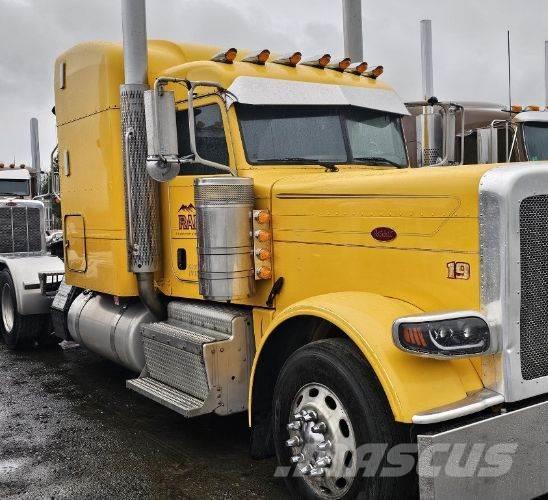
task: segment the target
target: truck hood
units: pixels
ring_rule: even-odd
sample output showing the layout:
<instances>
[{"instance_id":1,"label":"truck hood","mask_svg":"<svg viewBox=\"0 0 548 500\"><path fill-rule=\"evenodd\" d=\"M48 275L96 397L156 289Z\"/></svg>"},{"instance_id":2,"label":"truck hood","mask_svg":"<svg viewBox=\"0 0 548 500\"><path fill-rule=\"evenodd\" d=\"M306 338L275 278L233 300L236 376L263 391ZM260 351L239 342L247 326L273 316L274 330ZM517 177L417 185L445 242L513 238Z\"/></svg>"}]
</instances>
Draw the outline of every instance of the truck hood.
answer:
<instances>
[{"instance_id":1,"label":"truck hood","mask_svg":"<svg viewBox=\"0 0 548 500\"><path fill-rule=\"evenodd\" d=\"M476 253L478 249L477 230L480 179L485 172L498 166L477 166L389 170L360 170L342 169L338 172L298 175L285 177L275 182L272 188L272 205L274 238L278 241L295 241L307 243L368 246L389 246L395 248L409 248L439 250L449 249ZM377 239L374 235L387 234L383 229L389 229L394 237L385 241Z\"/></svg>"}]
</instances>

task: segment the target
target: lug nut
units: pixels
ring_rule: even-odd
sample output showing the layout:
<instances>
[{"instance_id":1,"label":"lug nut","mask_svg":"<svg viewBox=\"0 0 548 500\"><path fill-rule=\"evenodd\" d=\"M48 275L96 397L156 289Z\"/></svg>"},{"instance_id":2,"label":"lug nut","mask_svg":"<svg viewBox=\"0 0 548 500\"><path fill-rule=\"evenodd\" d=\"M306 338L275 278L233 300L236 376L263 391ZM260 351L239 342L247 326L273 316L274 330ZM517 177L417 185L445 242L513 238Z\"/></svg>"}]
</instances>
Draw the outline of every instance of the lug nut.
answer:
<instances>
[{"instance_id":1,"label":"lug nut","mask_svg":"<svg viewBox=\"0 0 548 500\"><path fill-rule=\"evenodd\" d=\"M319 422L312 427L312 432L316 433L320 433L323 434L327 431L327 427L325 423L323 422Z\"/></svg>"},{"instance_id":2,"label":"lug nut","mask_svg":"<svg viewBox=\"0 0 548 500\"><path fill-rule=\"evenodd\" d=\"M331 441L330 443L329 439L318 444L318 449L323 451L329 449L331 446Z\"/></svg>"},{"instance_id":3,"label":"lug nut","mask_svg":"<svg viewBox=\"0 0 548 500\"><path fill-rule=\"evenodd\" d=\"M300 469L300 473L303 475L310 475L310 474L313 469L313 467L309 464L308 464Z\"/></svg>"},{"instance_id":4,"label":"lug nut","mask_svg":"<svg viewBox=\"0 0 548 500\"><path fill-rule=\"evenodd\" d=\"M319 458L316 462L316 467L328 467L332 464L332 460L330 456L324 456L326 457Z\"/></svg>"},{"instance_id":5,"label":"lug nut","mask_svg":"<svg viewBox=\"0 0 548 500\"><path fill-rule=\"evenodd\" d=\"M304 416L304 421L307 422L316 421L318 417L317 418L317 413L314 411L313 410L306 412L306 414Z\"/></svg>"},{"instance_id":6,"label":"lug nut","mask_svg":"<svg viewBox=\"0 0 548 500\"><path fill-rule=\"evenodd\" d=\"M290 431L300 430L302 425L301 421L294 421L287 424L287 430Z\"/></svg>"},{"instance_id":7,"label":"lug nut","mask_svg":"<svg viewBox=\"0 0 548 500\"><path fill-rule=\"evenodd\" d=\"M299 421L303 421L304 419L304 414L306 413L304 410L303 412L295 414L294 416L294 420Z\"/></svg>"},{"instance_id":8,"label":"lug nut","mask_svg":"<svg viewBox=\"0 0 548 500\"><path fill-rule=\"evenodd\" d=\"M304 460L304 456L301 452L300 454L290 457L290 462L295 465Z\"/></svg>"},{"instance_id":9,"label":"lug nut","mask_svg":"<svg viewBox=\"0 0 548 500\"><path fill-rule=\"evenodd\" d=\"M317 468L313 468L310 472L310 476L313 477L323 477L325 474L325 470L322 468L321 467L319 468L315 467Z\"/></svg>"},{"instance_id":10,"label":"lug nut","mask_svg":"<svg viewBox=\"0 0 548 500\"><path fill-rule=\"evenodd\" d=\"M296 436L294 436L286 441L286 446L289 447L294 447L299 446L302 444L302 440L300 437Z\"/></svg>"}]
</instances>

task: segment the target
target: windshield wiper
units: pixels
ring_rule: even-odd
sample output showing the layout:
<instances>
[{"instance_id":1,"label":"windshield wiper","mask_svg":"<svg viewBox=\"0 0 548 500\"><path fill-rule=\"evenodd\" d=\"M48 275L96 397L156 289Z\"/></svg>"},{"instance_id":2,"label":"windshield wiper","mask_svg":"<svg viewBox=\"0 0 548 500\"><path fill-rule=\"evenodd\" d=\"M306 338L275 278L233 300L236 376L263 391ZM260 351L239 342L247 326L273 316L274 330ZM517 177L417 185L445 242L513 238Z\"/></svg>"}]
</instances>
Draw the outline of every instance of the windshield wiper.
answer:
<instances>
[{"instance_id":1,"label":"windshield wiper","mask_svg":"<svg viewBox=\"0 0 548 500\"><path fill-rule=\"evenodd\" d=\"M381 164L390 165L394 166L398 168L403 168L406 166L397 163L393 161L386 158L380 157L357 157L353 158L354 161L363 162L370 162L373 164Z\"/></svg>"},{"instance_id":2,"label":"windshield wiper","mask_svg":"<svg viewBox=\"0 0 548 500\"><path fill-rule=\"evenodd\" d=\"M335 164L332 162L312 158L298 157L284 157L282 158L263 158L255 160L256 163L276 163L295 162L304 163L323 166L326 164Z\"/></svg>"}]
</instances>

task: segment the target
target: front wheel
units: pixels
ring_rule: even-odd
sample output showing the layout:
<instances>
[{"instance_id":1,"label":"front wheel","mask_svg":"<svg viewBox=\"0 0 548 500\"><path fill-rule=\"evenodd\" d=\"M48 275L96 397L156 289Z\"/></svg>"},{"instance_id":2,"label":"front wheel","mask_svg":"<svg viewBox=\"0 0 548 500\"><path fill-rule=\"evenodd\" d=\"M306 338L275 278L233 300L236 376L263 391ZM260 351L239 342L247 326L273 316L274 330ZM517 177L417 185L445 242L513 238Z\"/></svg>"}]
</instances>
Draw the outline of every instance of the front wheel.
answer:
<instances>
[{"instance_id":1,"label":"front wheel","mask_svg":"<svg viewBox=\"0 0 548 500\"><path fill-rule=\"evenodd\" d=\"M409 471L402 477L382 477L382 466L386 464L385 453L395 445L407 442L405 427L395 422L385 396L372 370L352 343L344 339L328 339L306 345L291 355L281 370L274 392L274 439L279 465L287 471L286 481L293 494L300 498L340 499L345 498L371 498L375 499L413 497L416 490L414 471ZM366 465L372 453L380 454L379 467L374 472Z\"/></svg>"},{"instance_id":2,"label":"front wheel","mask_svg":"<svg viewBox=\"0 0 548 500\"><path fill-rule=\"evenodd\" d=\"M1 313L0 330L7 347L13 350L20 349L32 345L43 329L44 321L48 319L41 315L34 315L24 316L18 313L17 302L14 285L10 273L5 269L0 272L0 301Z\"/></svg>"}]
</instances>

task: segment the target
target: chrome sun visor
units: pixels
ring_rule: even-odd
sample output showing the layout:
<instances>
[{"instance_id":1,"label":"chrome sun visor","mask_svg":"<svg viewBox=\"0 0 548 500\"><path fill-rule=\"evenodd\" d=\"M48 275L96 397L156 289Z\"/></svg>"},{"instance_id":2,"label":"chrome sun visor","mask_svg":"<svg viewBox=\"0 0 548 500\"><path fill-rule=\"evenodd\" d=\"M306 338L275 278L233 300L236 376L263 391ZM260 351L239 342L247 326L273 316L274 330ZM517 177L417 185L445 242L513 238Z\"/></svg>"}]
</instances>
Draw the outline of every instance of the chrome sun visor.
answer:
<instances>
[{"instance_id":1,"label":"chrome sun visor","mask_svg":"<svg viewBox=\"0 0 548 500\"><path fill-rule=\"evenodd\" d=\"M254 105L350 105L400 115L409 115L406 106L396 92L390 89L372 88L357 86L348 86L254 77L243 76L236 78L228 90L239 103ZM235 101L229 101L230 105Z\"/></svg>"}]
</instances>

